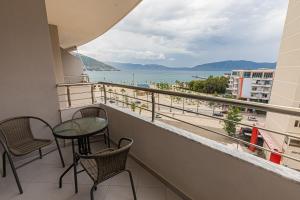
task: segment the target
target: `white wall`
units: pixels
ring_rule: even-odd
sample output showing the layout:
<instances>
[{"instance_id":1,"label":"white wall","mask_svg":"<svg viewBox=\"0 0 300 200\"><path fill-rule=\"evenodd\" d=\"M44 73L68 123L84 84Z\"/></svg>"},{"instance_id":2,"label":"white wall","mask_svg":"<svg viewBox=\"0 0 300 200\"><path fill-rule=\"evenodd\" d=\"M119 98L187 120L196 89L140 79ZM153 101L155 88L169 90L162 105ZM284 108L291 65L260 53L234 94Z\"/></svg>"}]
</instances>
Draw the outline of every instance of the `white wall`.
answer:
<instances>
[{"instance_id":1,"label":"white wall","mask_svg":"<svg viewBox=\"0 0 300 200\"><path fill-rule=\"evenodd\" d=\"M300 39L300 0L290 0L281 43L275 75L271 94L270 103L272 104L300 108ZM297 118L299 121L299 117L295 117L284 115L277 114L273 113L268 113L266 123L267 128L281 132L285 133L300 134L300 127L294 128L294 123ZM273 139L274 137L281 146L284 142L284 136L279 136L273 135ZM288 165L291 167L300 169L300 166ZM299 158L299 154L297 153L290 155ZM287 163L284 161L285 165Z\"/></svg>"},{"instance_id":2,"label":"white wall","mask_svg":"<svg viewBox=\"0 0 300 200\"><path fill-rule=\"evenodd\" d=\"M66 83L73 83L80 82L81 80L80 76L83 72L83 65L81 61L78 57L74 56L67 51L63 49L61 49L61 53L63 65L63 69Z\"/></svg>"},{"instance_id":3,"label":"white wall","mask_svg":"<svg viewBox=\"0 0 300 200\"><path fill-rule=\"evenodd\" d=\"M58 33L58 29L56 25L49 25L49 27L51 43L52 50L54 62L54 72L56 80L56 83L63 83L64 81L64 75L62 59L60 45Z\"/></svg>"},{"instance_id":4,"label":"white wall","mask_svg":"<svg viewBox=\"0 0 300 200\"><path fill-rule=\"evenodd\" d=\"M44 119L53 125L57 124L59 121L58 105L56 91L56 83L53 66L54 66L53 55L51 48L50 35L46 15L45 2L40 0L28 0L24 1L16 0L1 0L0 5L0 28L1 26L0 38L0 120L10 117L21 115L32 115L40 117Z\"/></svg>"},{"instance_id":5,"label":"white wall","mask_svg":"<svg viewBox=\"0 0 300 200\"><path fill-rule=\"evenodd\" d=\"M131 153L137 158L192 199L198 200L218 200L222 199L227 200L280 200L284 199L293 200L298 200L300 195L300 183L283 177L273 171L281 172L297 176L299 181L300 173L274 164L243 152L238 152L215 142L199 136L195 136L200 142L187 138L187 136L180 135L181 131L159 122L153 123L128 114L111 107L104 106L108 112L110 133L115 142L122 137L130 137L134 139L134 144ZM272 167L273 172L269 171ZM257 162L257 165L253 164Z\"/></svg>"}]
</instances>

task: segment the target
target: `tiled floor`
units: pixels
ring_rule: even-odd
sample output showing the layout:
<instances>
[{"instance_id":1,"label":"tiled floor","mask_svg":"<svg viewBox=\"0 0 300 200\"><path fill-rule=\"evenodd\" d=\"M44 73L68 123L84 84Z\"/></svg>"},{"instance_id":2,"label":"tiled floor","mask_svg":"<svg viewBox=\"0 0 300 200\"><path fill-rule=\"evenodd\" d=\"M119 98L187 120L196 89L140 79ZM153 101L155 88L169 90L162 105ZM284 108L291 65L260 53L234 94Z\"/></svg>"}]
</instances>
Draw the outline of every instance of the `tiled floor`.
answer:
<instances>
[{"instance_id":1,"label":"tiled floor","mask_svg":"<svg viewBox=\"0 0 300 200\"><path fill-rule=\"evenodd\" d=\"M7 166L7 177L5 178L0 177L0 200L67 200L74 199L83 200L90 199L89 192L93 182L88 177L85 172L78 174L79 187L79 191L76 195L74 192L73 175L72 170L66 175L63 181L63 187L59 190L58 181L60 175L64 170L61 166L57 151L56 151L44 156L42 160L37 160L17 170L24 191L23 195L19 195L15 181L9 166ZM127 167L132 171L134 179L135 186L137 193L137 198L140 200L180 200L180 198L176 195L157 179L132 160L129 157ZM108 200L129 200L133 199L129 178L127 173L123 173L101 184L97 191L95 191L95 199ZM71 147L62 148L65 161L68 166L71 162ZM97 142L95 145L100 146Z\"/></svg>"}]
</instances>

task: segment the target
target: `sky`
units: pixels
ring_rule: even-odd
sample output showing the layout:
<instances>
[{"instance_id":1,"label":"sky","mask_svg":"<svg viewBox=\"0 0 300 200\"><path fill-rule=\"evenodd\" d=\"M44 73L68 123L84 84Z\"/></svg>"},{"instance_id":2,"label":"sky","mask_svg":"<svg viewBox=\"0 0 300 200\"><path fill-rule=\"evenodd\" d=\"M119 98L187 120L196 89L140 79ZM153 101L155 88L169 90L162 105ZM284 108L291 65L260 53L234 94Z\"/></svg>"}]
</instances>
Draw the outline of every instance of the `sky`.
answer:
<instances>
[{"instance_id":1,"label":"sky","mask_svg":"<svg viewBox=\"0 0 300 200\"><path fill-rule=\"evenodd\" d=\"M97 59L104 62L118 62L146 64L159 64L171 67L190 67L205 63L226 60L248 60L260 62L275 62L277 58L282 33L288 5L288 0L178 0L143 0L136 8L106 33L94 40L78 48L79 52Z\"/></svg>"}]
</instances>

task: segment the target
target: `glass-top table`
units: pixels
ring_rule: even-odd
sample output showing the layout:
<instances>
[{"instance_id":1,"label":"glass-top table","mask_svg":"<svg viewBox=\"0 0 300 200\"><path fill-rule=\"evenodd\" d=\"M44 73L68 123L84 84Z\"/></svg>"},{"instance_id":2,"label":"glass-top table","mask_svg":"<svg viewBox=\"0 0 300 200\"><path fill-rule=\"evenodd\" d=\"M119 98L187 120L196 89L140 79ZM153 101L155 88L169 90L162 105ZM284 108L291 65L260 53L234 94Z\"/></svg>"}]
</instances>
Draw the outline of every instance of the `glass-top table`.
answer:
<instances>
[{"instance_id":1,"label":"glass-top table","mask_svg":"<svg viewBox=\"0 0 300 200\"><path fill-rule=\"evenodd\" d=\"M102 118L94 117L88 117L86 118L82 118L70 120L62 123L58 125L53 128L53 132L56 137L64 139L79 139L85 137L87 137L102 131L103 130L107 128L108 124L107 120Z\"/></svg>"},{"instance_id":2,"label":"glass-top table","mask_svg":"<svg viewBox=\"0 0 300 200\"><path fill-rule=\"evenodd\" d=\"M58 125L53 128L53 133L55 137L63 139L71 139L72 143L73 161L72 165L67 168L59 178L59 187L62 188L62 179L71 168L74 168L74 174L75 190L76 194L78 192L77 177L77 169L76 169L78 158L75 151L75 145L74 140L78 140L79 152L82 154L86 154L91 153L90 151L89 136L91 136L101 132L106 131L108 135L107 136L109 141L108 121L105 119L97 117L88 117L84 118L80 118L66 121ZM109 143L108 141L108 146L110 146Z\"/></svg>"}]
</instances>

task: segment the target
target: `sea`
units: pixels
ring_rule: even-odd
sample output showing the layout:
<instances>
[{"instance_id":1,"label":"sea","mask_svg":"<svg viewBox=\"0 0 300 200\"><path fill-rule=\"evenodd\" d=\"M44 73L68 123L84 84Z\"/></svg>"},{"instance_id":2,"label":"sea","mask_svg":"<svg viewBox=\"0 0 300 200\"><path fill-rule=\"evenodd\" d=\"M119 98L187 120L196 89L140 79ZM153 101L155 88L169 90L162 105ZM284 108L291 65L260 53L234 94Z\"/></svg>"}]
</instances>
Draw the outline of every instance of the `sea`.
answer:
<instances>
[{"instance_id":1,"label":"sea","mask_svg":"<svg viewBox=\"0 0 300 200\"><path fill-rule=\"evenodd\" d=\"M159 83L161 82L173 84L176 80L185 82L193 80L200 79L198 78L204 79L210 76L210 75L215 76L222 76L226 73L230 73L227 71L194 71L172 70L164 71L142 70L137 70L133 71L127 70L122 70L120 71L87 71L90 78L90 81L95 82L101 81L125 84L142 84Z\"/></svg>"}]
</instances>

